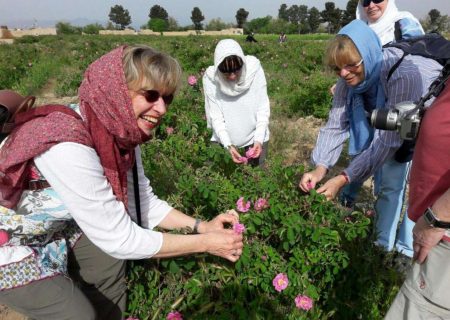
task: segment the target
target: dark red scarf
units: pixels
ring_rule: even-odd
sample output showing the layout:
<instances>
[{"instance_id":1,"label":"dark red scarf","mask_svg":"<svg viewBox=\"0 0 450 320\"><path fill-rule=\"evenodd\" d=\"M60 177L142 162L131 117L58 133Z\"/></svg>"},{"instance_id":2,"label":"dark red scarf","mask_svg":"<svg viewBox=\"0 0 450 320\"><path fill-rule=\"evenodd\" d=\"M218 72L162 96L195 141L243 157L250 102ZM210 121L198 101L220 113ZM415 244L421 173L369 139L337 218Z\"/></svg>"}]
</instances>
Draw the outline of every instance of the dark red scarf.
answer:
<instances>
[{"instance_id":1,"label":"dark red scarf","mask_svg":"<svg viewBox=\"0 0 450 320\"><path fill-rule=\"evenodd\" d=\"M68 141L80 143L93 147L98 154L106 176L118 200L123 201L126 207L128 203L127 190L127 171L134 165L134 148L148 138L142 134L137 125L137 121L131 104L131 100L125 79L122 60L124 47L119 47L98 59L90 65L85 73L83 81L79 89L80 108L84 123L72 116L68 118L60 112L54 112L44 117L37 118L27 122L13 132L4 147L0 152L0 204L10 208L15 206L25 186L10 183L10 181L23 179L24 170L28 161L57 143ZM18 171L17 163L24 167ZM10 196L13 188L15 197ZM1 177L2 172L5 176Z\"/></svg>"}]
</instances>

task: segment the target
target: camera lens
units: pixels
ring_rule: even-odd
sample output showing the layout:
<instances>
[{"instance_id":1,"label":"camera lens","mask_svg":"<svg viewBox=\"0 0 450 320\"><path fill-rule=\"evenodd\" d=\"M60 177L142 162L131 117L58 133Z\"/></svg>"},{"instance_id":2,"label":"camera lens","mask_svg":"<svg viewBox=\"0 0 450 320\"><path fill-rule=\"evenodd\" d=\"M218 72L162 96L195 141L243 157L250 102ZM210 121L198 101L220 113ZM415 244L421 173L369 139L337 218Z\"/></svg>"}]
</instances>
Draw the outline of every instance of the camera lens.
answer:
<instances>
[{"instance_id":1,"label":"camera lens","mask_svg":"<svg viewBox=\"0 0 450 320\"><path fill-rule=\"evenodd\" d=\"M378 129L385 130L396 130L397 128L397 123L398 113L396 110L382 109L377 109L372 112L371 117L371 122L372 126Z\"/></svg>"}]
</instances>

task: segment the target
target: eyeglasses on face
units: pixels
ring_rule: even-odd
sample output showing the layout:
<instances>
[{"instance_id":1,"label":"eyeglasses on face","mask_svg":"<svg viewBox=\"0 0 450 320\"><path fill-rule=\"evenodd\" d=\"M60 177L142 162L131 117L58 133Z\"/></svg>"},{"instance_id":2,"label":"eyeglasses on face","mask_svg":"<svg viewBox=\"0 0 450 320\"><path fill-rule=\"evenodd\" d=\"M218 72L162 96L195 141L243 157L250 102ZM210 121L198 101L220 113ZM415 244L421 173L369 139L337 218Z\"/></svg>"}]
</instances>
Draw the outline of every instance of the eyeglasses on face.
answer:
<instances>
[{"instance_id":1,"label":"eyeglasses on face","mask_svg":"<svg viewBox=\"0 0 450 320\"><path fill-rule=\"evenodd\" d=\"M156 102L161 97L166 105L170 105L172 103L174 96L173 94L165 95L160 95L160 93L156 90L141 90L138 92L143 95L147 102L152 103Z\"/></svg>"},{"instance_id":2,"label":"eyeglasses on face","mask_svg":"<svg viewBox=\"0 0 450 320\"><path fill-rule=\"evenodd\" d=\"M338 73L338 74L342 71L340 70L344 70L344 69L350 72L355 72L358 68L363 62L363 59L360 60L360 61L354 64L345 65L341 68L337 66L335 66L332 68L334 72Z\"/></svg>"},{"instance_id":3,"label":"eyeglasses on face","mask_svg":"<svg viewBox=\"0 0 450 320\"><path fill-rule=\"evenodd\" d=\"M368 7L372 1L374 4L378 4L383 2L386 0L361 0L362 6L364 7Z\"/></svg>"}]
</instances>

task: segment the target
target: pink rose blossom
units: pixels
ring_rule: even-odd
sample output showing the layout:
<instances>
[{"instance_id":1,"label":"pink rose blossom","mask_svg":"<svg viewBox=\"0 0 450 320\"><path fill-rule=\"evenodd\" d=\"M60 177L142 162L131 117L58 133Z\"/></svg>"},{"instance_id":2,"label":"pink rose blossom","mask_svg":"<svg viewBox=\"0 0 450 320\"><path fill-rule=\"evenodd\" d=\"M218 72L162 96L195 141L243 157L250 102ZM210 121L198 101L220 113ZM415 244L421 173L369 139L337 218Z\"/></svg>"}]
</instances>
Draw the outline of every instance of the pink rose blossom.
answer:
<instances>
[{"instance_id":1,"label":"pink rose blossom","mask_svg":"<svg viewBox=\"0 0 450 320\"><path fill-rule=\"evenodd\" d=\"M125 319L127 320L139 320L139 318L131 317L131 316L127 318Z\"/></svg>"},{"instance_id":2,"label":"pink rose blossom","mask_svg":"<svg viewBox=\"0 0 450 320\"><path fill-rule=\"evenodd\" d=\"M2 230L0 230L0 246L8 242L9 240L9 235L6 231Z\"/></svg>"},{"instance_id":3,"label":"pink rose blossom","mask_svg":"<svg viewBox=\"0 0 450 320\"><path fill-rule=\"evenodd\" d=\"M166 130L167 135L172 135L174 132L174 128L172 127L167 127Z\"/></svg>"},{"instance_id":4,"label":"pink rose blossom","mask_svg":"<svg viewBox=\"0 0 450 320\"><path fill-rule=\"evenodd\" d=\"M249 201L245 201L243 197L240 197L236 203L237 207L237 210L240 212L248 212L250 208L251 202Z\"/></svg>"},{"instance_id":5,"label":"pink rose blossom","mask_svg":"<svg viewBox=\"0 0 450 320\"><path fill-rule=\"evenodd\" d=\"M190 75L187 80L189 85L191 86L195 86L197 83L197 79L194 75Z\"/></svg>"},{"instance_id":6,"label":"pink rose blossom","mask_svg":"<svg viewBox=\"0 0 450 320\"><path fill-rule=\"evenodd\" d=\"M245 154L247 158L252 159L250 158L255 158L255 152L253 148L249 148L246 152L246 154Z\"/></svg>"},{"instance_id":7,"label":"pink rose blossom","mask_svg":"<svg viewBox=\"0 0 450 320\"><path fill-rule=\"evenodd\" d=\"M269 205L268 201L264 198L261 198L257 199L254 205L254 209L257 211L261 211L269 207Z\"/></svg>"},{"instance_id":8,"label":"pink rose blossom","mask_svg":"<svg viewBox=\"0 0 450 320\"><path fill-rule=\"evenodd\" d=\"M280 292L287 288L289 282L288 279L287 275L283 273L280 273L276 275L272 282L273 285L276 291Z\"/></svg>"},{"instance_id":9,"label":"pink rose blossom","mask_svg":"<svg viewBox=\"0 0 450 320\"><path fill-rule=\"evenodd\" d=\"M311 182L308 182L307 185L308 190L312 189L313 187Z\"/></svg>"},{"instance_id":10,"label":"pink rose blossom","mask_svg":"<svg viewBox=\"0 0 450 320\"><path fill-rule=\"evenodd\" d=\"M171 312L168 314L166 319L169 320L183 320L182 314L180 312L176 311L172 312Z\"/></svg>"},{"instance_id":11,"label":"pink rose blossom","mask_svg":"<svg viewBox=\"0 0 450 320\"><path fill-rule=\"evenodd\" d=\"M236 234L243 234L241 233L245 232L246 228L245 228L244 224L239 223L235 223L234 225L233 223L233 230L234 230Z\"/></svg>"},{"instance_id":12,"label":"pink rose blossom","mask_svg":"<svg viewBox=\"0 0 450 320\"><path fill-rule=\"evenodd\" d=\"M296 308L308 311L309 310L313 307L313 300L309 297L305 295L298 295L295 299Z\"/></svg>"},{"instance_id":13,"label":"pink rose blossom","mask_svg":"<svg viewBox=\"0 0 450 320\"><path fill-rule=\"evenodd\" d=\"M241 163L246 164L248 163L248 158L246 157L241 157L243 156L239 157L239 161L241 161Z\"/></svg>"},{"instance_id":14,"label":"pink rose blossom","mask_svg":"<svg viewBox=\"0 0 450 320\"><path fill-rule=\"evenodd\" d=\"M375 210L370 209L368 210L367 210L365 214L367 218L368 217L370 218L374 217L376 213L375 214Z\"/></svg>"},{"instance_id":15,"label":"pink rose blossom","mask_svg":"<svg viewBox=\"0 0 450 320\"><path fill-rule=\"evenodd\" d=\"M268 256L264 255L262 256L261 257L262 262L263 261L267 261L267 257Z\"/></svg>"}]
</instances>

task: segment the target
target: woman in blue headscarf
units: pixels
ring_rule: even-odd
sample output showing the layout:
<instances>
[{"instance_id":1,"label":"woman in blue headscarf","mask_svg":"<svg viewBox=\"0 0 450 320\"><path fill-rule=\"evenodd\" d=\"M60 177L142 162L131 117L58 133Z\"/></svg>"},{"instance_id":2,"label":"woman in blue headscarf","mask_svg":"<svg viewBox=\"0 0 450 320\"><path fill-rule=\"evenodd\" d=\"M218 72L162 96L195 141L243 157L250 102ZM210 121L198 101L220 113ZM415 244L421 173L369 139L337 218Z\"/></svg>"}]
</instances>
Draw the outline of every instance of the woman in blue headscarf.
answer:
<instances>
[{"instance_id":1,"label":"woman in blue headscarf","mask_svg":"<svg viewBox=\"0 0 450 320\"><path fill-rule=\"evenodd\" d=\"M349 137L349 153L352 157L350 164L341 174L330 179L317 189L318 193L324 194L329 199L333 199L344 185L354 181L363 181L369 177L386 162L392 158L402 142L397 132L378 130L371 127L368 120L370 113L377 108L392 108L399 103L409 101L417 101L427 90L432 81L437 77L442 66L433 60L418 56L407 55L388 81L387 76L391 68L404 55L402 50L395 48L382 49L379 39L373 30L360 20L355 20L342 29L330 43L326 53L325 62L339 77L327 124L320 131L315 149L313 150L312 161L316 168L312 171L304 174L299 185L302 190L307 191L315 187L325 176L329 169L335 165L341 153L344 143ZM397 243L397 249L407 255L412 257L412 233L404 229L404 235L400 237L402 243ZM385 227L378 231L378 242L396 232L399 216L388 232ZM382 190L385 183L381 182L377 202L389 196L390 189ZM391 176L383 179L396 179L399 177ZM384 210L379 210L377 214L379 218ZM387 250L392 249L393 242Z\"/></svg>"}]
</instances>

